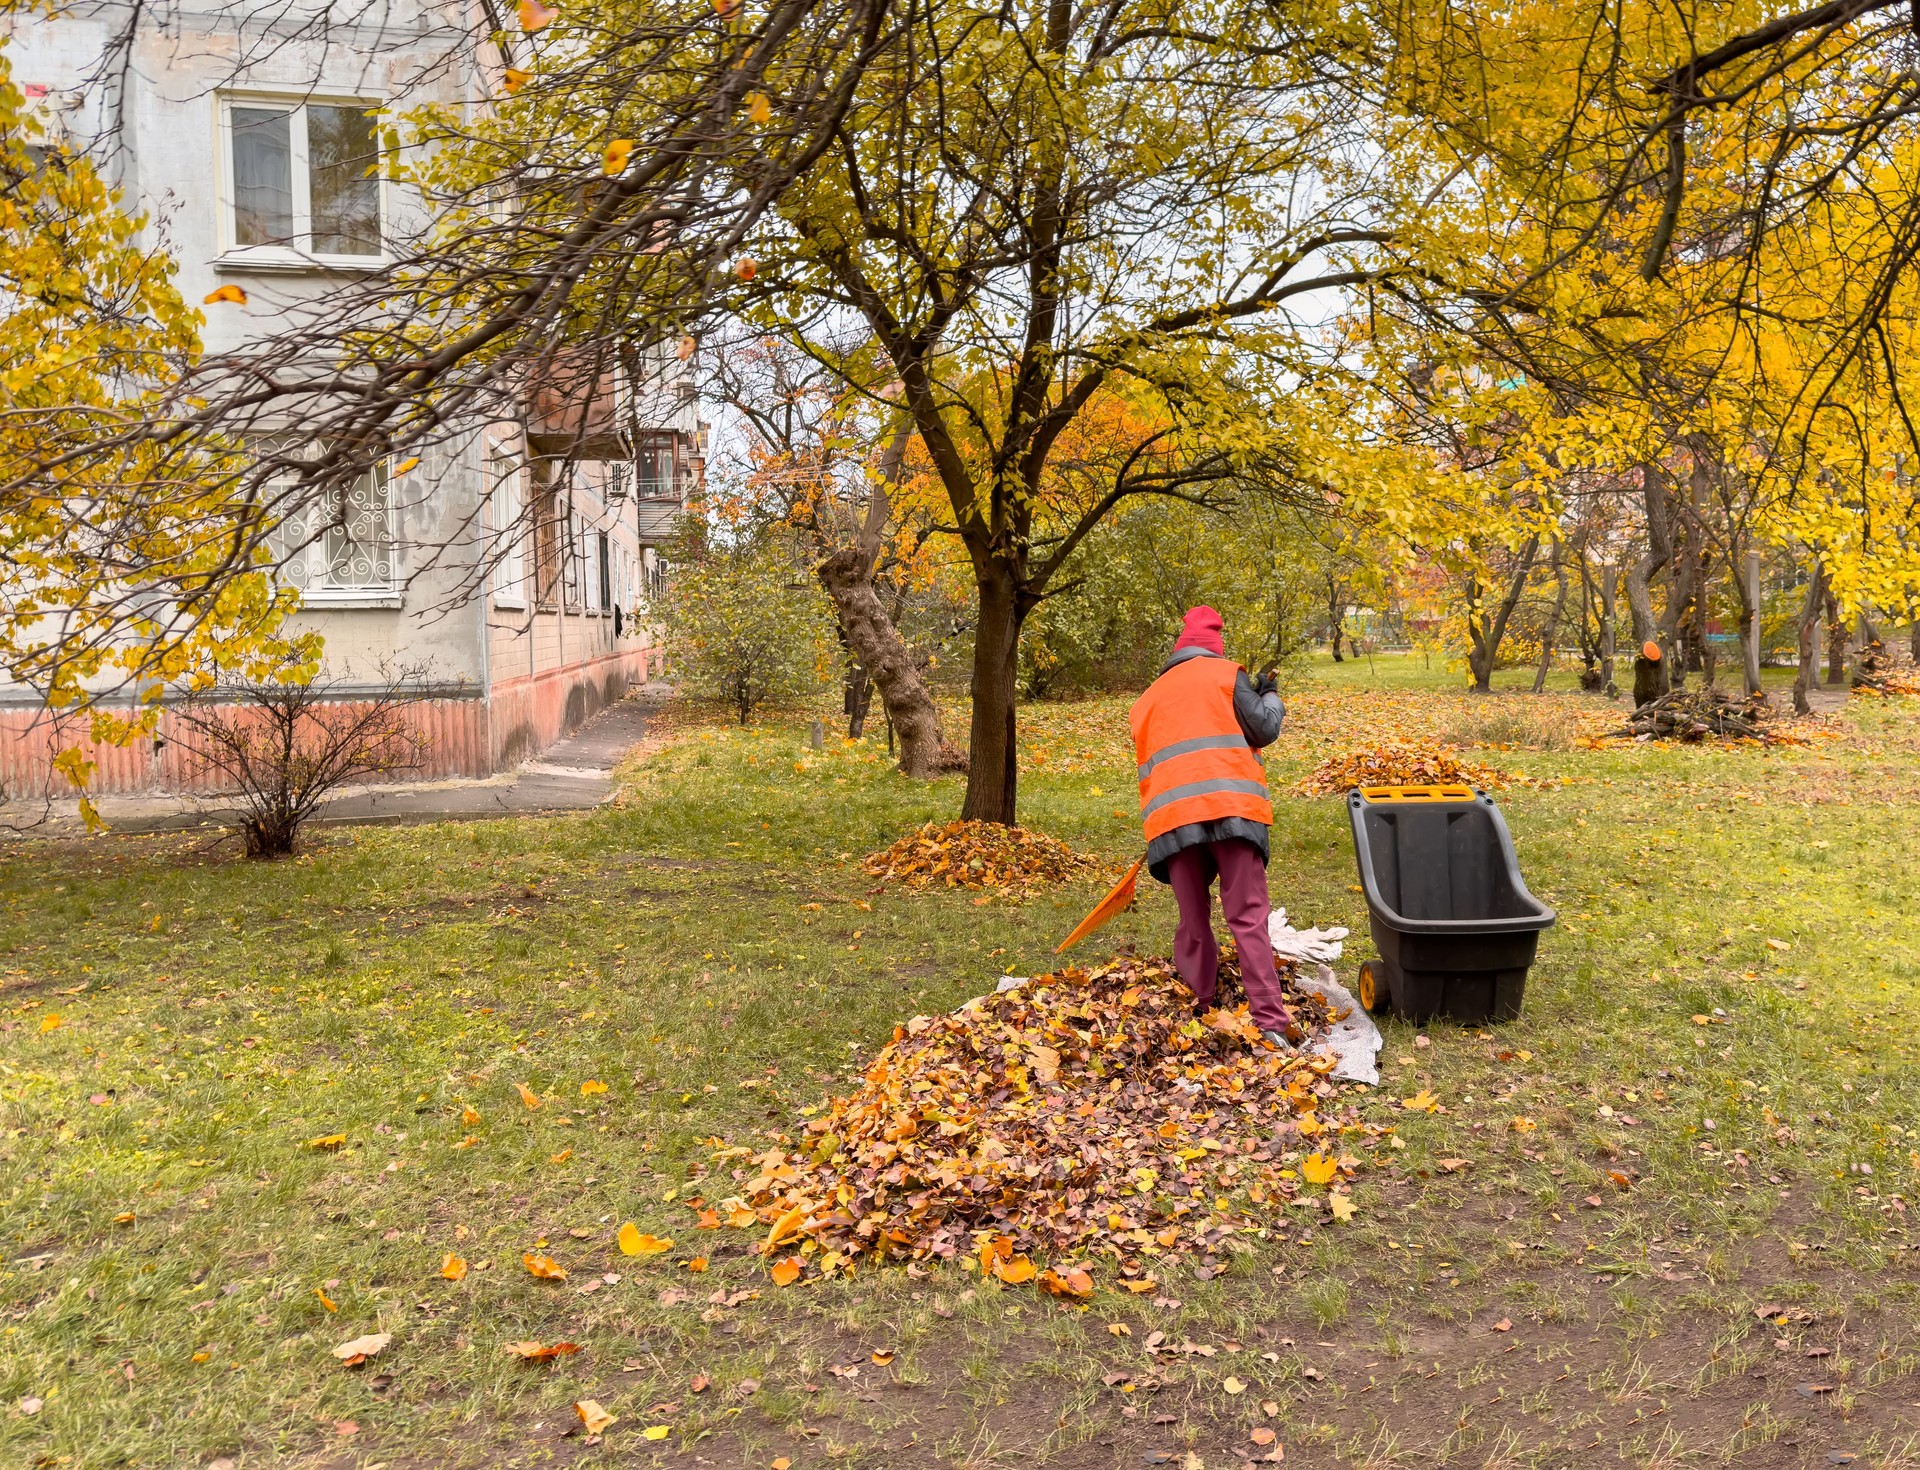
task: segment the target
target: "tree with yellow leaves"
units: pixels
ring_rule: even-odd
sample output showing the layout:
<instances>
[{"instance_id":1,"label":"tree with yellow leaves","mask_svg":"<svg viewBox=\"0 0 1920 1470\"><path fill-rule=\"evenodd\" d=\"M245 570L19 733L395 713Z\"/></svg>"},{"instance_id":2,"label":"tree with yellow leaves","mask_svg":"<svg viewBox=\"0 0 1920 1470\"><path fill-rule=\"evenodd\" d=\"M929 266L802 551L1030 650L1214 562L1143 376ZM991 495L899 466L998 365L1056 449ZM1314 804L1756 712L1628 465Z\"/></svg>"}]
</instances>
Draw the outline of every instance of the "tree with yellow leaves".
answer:
<instances>
[{"instance_id":1,"label":"tree with yellow leaves","mask_svg":"<svg viewBox=\"0 0 1920 1470\"><path fill-rule=\"evenodd\" d=\"M210 440L185 448L144 433L149 417L197 355L199 317L174 290L168 257L140 243L140 225L88 159L45 130L17 87L0 48L0 377L0 672L39 693L53 711L88 717L95 740L125 740L148 724L165 690L205 684L219 665L230 669L311 670L314 648L280 642L275 633L291 604L264 567L268 517L257 499L237 487L239 461ZM55 763L75 786L85 786L87 762L70 748ZM132 707L105 697L133 691Z\"/></svg>"}]
</instances>

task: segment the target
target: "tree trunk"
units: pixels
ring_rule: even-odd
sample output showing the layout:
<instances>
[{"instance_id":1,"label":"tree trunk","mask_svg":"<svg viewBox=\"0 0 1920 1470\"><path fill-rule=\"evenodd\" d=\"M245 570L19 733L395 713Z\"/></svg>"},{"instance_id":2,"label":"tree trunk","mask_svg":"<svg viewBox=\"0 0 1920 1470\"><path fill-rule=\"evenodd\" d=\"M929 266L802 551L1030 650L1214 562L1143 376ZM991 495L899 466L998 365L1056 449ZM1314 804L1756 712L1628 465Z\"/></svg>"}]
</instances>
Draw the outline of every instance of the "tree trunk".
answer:
<instances>
[{"instance_id":1,"label":"tree trunk","mask_svg":"<svg viewBox=\"0 0 1920 1470\"><path fill-rule=\"evenodd\" d=\"M1844 687L1846 676L1847 632L1840 615L1836 599L1829 584L1825 592L1824 601L1827 629L1827 683Z\"/></svg>"},{"instance_id":2,"label":"tree trunk","mask_svg":"<svg viewBox=\"0 0 1920 1470\"><path fill-rule=\"evenodd\" d=\"M1648 642L1656 642L1656 629L1651 602L1650 580L1671 560L1672 552L1668 498L1663 471L1656 465L1643 466L1643 487L1648 543L1647 552L1627 571L1626 584L1634 642L1636 646L1635 677L1636 704L1646 703L1645 690L1652 689L1652 698L1666 691L1666 660L1648 661L1639 650Z\"/></svg>"},{"instance_id":3,"label":"tree trunk","mask_svg":"<svg viewBox=\"0 0 1920 1470\"><path fill-rule=\"evenodd\" d=\"M1474 693L1491 693L1491 676L1497 660L1497 652L1512 614L1523 593L1538 547L1539 537L1536 532L1522 549L1518 566L1503 598L1490 621L1483 629L1470 608L1468 620L1469 635L1473 645L1469 652L1469 664L1474 677Z\"/></svg>"},{"instance_id":4,"label":"tree trunk","mask_svg":"<svg viewBox=\"0 0 1920 1470\"><path fill-rule=\"evenodd\" d=\"M1553 559L1553 568L1556 579L1556 598L1549 616L1543 638L1542 654L1532 688L1533 694L1543 693L1554 654L1554 642L1567 599L1568 585L1561 547L1556 543Z\"/></svg>"},{"instance_id":5,"label":"tree trunk","mask_svg":"<svg viewBox=\"0 0 1920 1470\"><path fill-rule=\"evenodd\" d=\"M952 763L944 750L937 709L912 656L876 593L868 564L858 548L842 548L825 557L816 568L816 576L834 605L841 629L859 664L878 691L892 728L898 732L901 773L917 779L938 775Z\"/></svg>"},{"instance_id":6,"label":"tree trunk","mask_svg":"<svg viewBox=\"0 0 1920 1470\"><path fill-rule=\"evenodd\" d=\"M1332 659L1337 663L1344 662L1341 650L1343 619L1343 601L1338 583L1330 576L1327 581L1328 613Z\"/></svg>"},{"instance_id":7,"label":"tree trunk","mask_svg":"<svg viewBox=\"0 0 1920 1470\"><path fill-rule=\"evenodd\" d=\"M1827 593L1824 565L1815 560L1798 628L1798 669L1793 691L1794 709L1798 714L1811 714L1810 691L1818 679L1817 632Z\"/></svg>"},{"instance_id":8,"label":"tree trunk","mask_svg":"<svg viewBox=\"0 0 1920 1470\"><path fill-rule=\"evenodd\" d=\"M1920 667L1920 612L1916 612L1913 624L1910 633L1910 656L1916 665Z\"/></svg>"},{"instance_id":9,"label":"tree trunk","mask_svg":"<svg viewBox=\"0 0 1920 1470\"><path fill-rule=\"evenodd\" d=\"M967 787L962 819L1014 824L1017 810L1016 711L1018 643L1023 614L1011 576L978 580L979 603L972 676L972 713Z\"/></svg>"},{"instance_id":10,"label":"tree trunk","mask_svg":"<svg viewBox=\"0 0 1920 1470\"><path fill-rule=\"evenodd\" d=\"M1600 616L1600 672L1603 690L1610 696L1617 694L1616 673L1617 647L1617 593L1615 568L1603 562L1599 569Z\"/></svg>"},{"instance_id":11,"label":"tree trunk","mask_svg":"<svg viewBox=\"0 0 1920 1470\"><path fill-rule=\"evenodd\" d=\"M848 739L859 739L863 736L865 723L870 709L873 691L873 684L863 664L856 661L851 664L847 674L845 712L848 718Z\"/></svg>"},{"instance_id":12,"label":"tree trunk","mask_svg":"<svg viewBox=\"0 0 1920 1470\"><path fill-rule=\"evenodd\" d=\"M1750 699L1760 697L1763 692L1761 677L1761 598L1760 590L1761 556L1758 551L1749 550L1744 557L1744 566L1737 570L1734 578L1741 614L1741 633L1744 693Z\"/></svg>"}]
</instances>

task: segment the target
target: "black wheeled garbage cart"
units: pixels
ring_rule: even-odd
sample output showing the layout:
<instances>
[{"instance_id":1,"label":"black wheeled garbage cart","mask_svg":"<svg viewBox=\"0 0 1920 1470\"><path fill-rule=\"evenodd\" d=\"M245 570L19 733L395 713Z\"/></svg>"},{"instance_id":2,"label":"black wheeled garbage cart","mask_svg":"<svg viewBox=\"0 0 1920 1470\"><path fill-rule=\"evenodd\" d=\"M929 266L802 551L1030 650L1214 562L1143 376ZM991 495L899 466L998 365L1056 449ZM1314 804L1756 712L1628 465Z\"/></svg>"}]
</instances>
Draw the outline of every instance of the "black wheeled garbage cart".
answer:
<instances>
[{"instance_id":1,"label":"black wheeled garbage cart","mask_svg":"<svg viewBox=\"0 0 1920 1470\"><path fill-rule=\"evenodd\" d=\"M1357 788L1347 797L1358 865L1379 958L1361 966L1358 998L1370 1013L1394 1012L1417 1022L1442 1014L1466 1023L1513 1019L1520 1013L1527 973L1535 956L1540 932L1552 924L1556 915L1529 892L1520 872L1511 835L1497 807L1486 795L1462 785Z\"/></svg>"}]
</instances>

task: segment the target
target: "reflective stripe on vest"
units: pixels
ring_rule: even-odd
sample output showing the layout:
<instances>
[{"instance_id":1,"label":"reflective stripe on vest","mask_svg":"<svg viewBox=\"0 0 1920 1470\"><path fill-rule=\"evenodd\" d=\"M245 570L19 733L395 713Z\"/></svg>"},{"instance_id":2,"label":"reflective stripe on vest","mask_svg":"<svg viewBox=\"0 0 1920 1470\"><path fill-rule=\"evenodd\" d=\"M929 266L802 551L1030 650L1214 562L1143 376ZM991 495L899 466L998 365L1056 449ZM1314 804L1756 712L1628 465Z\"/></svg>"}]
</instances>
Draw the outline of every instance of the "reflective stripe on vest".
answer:
<instances>
[{"instance_id":1,"label":"reflective stripe on vest","mask_svg":"<svg viewBox=\"0 0 1920 1470\"><path fill-rule=\"evenodd\" d=\"M1272 811L1259 758L1248 745L1234 711L1234 691L1240 667L1224 658L1202 656L1186 660L1165 671L1134 705L1130 719L1135 740L1143 822L1148 842L1178 826L1236 817L1271 825Z\"/></svg>"}]
</instances>

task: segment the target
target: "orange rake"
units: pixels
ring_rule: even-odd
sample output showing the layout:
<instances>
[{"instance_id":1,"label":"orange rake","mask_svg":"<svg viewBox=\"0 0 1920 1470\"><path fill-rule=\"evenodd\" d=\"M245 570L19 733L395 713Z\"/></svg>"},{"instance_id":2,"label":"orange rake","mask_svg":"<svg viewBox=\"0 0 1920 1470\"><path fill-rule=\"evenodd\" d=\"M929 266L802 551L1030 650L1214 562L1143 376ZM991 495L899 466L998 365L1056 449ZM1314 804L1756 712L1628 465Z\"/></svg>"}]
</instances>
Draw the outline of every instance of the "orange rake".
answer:
<instances>
[{"instance_id":1,"label":"orange rake","mask_svg":"<svg viewBox=\"0 0 1920 1470\"><path fill-rule=\"evenodd\" d=\"M1089 936L1131 905L1135 897L1136 881L1144 862L1144 858L1136 861L1118 882L1060 944L1055 951L1059 954Z\"/></svg>"}]
</instances>

